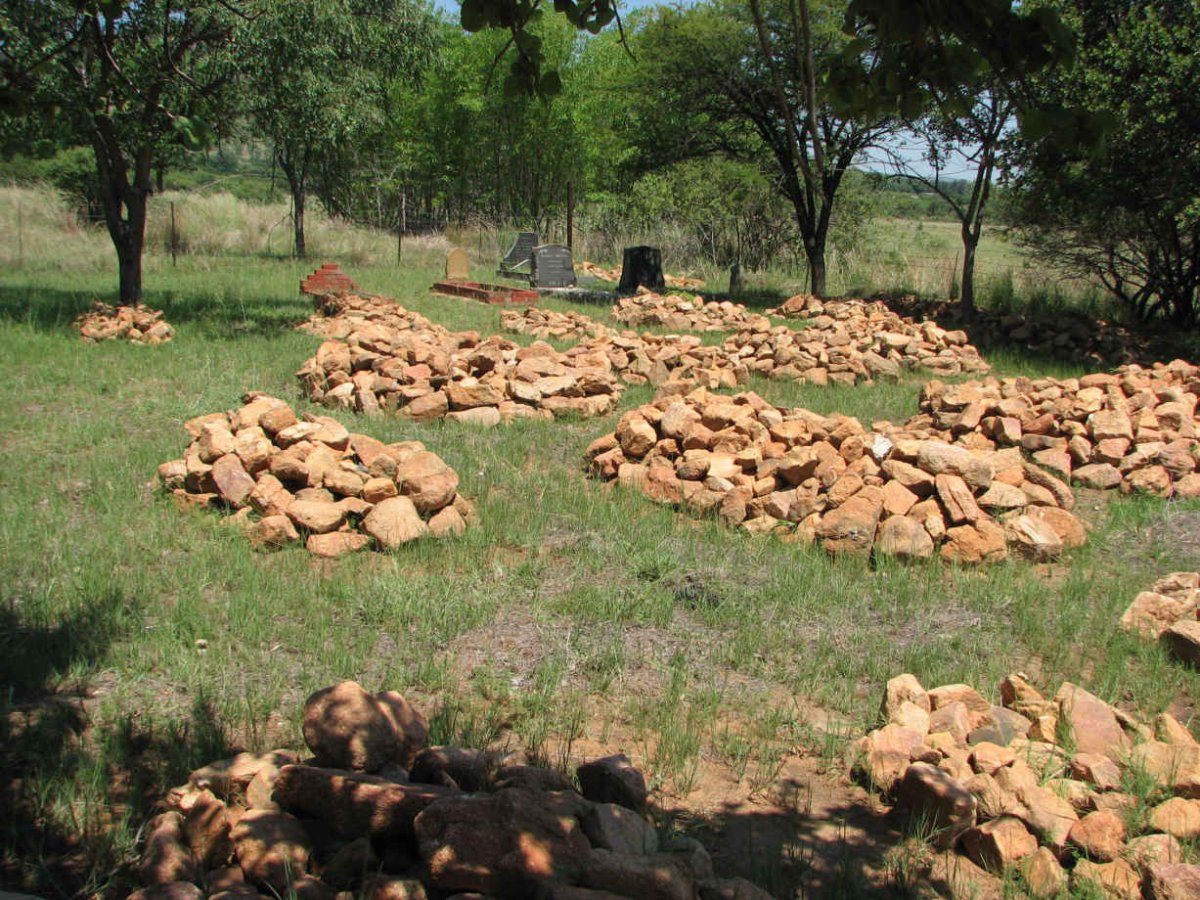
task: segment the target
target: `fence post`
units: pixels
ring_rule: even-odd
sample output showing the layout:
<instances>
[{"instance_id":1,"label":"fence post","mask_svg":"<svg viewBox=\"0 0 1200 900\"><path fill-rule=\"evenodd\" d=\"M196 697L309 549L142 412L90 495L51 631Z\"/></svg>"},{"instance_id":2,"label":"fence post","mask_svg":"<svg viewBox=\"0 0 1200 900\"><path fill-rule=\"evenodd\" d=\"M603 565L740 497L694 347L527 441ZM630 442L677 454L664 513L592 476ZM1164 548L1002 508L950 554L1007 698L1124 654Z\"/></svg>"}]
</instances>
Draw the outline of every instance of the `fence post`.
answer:
<instances>
[{"instance_id":1,"label":"fence post","mask_svg":"<svg viewBox=\"0 0 1200 900\"><path fill-rule=\"evenodd\" d=\"M573 250L573 240L574 232L573 223L575 199L574 183L573 179L569 179L567 186L567 210L566 233L566 244L569 250Z\"/></svg>"},{"instance_id":2,"label":"fence post","mask_svg":"<svg viewBox=\"0 0 1200 900\"><path fill-rule=\"evenodd\" d=\"M402 190L400 194L399 215L399 222L397 240L397 264L401 264L402 254L402 246L403 236L406 229L406 191Z\"/></svg>"},{"instance_id":3,"label":"fence post","mask_svg":"<svg viewBox=\"0 0 1200 900\"><path fill-rule=\"evenodd\" d=\"M18 268L23 268L24 261L23 248L23 208L21 202L18 200L17 209L17 232L18 254Z\"/></svg>"}]
</instances>

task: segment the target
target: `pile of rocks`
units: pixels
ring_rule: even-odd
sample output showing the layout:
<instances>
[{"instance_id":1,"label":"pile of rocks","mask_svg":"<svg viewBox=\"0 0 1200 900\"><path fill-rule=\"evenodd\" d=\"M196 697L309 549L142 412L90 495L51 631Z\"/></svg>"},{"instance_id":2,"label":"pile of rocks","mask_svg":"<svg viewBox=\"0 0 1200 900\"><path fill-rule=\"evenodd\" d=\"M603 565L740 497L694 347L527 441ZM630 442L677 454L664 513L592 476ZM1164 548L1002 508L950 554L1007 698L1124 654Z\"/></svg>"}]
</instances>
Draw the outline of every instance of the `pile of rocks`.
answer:
<instances>
[{"instance_id":1,"label":"pile of rocks","mask_svg":"<svg viewBox=\"0 0 1200 900\"><path fill-rule=\"evenodd\" d=\"M1132 365L1075 379L1029 378L990 379L953 385L932 382L923 389L920 414L904 426L908 429L971 447L1022 447L1040 465L1064 479L1073 480L1087 488L1143 491L1161 497L1200 498L1200 439L1196 411L1200 390L1200 367L1180 360L1148 368Z\"/></svg>"},{"instance_id":2,"label":"pile of rocks","mask_svg":"<svg viewBox=\"0 0 1200 900\"><path fill-rule=\"evenodd\" d=\"M680 331L721 332L752 328L767 328L771 324L765 317L750 312L745 306L728 301L705 302L701 297L690 298L675 294L662 295L642 289L636 296L620 298L611 311L616 321L635 326L661 326Z\"/></svg>"},{"instance_id":3,"label":"pile of rocks","mask_svg":"<svg viewBox=\"0 0 1200 900\"><path fill-rule=\"evenodd\" d=\"M1158 580L1149 590L1140 592L1121 617L1121 624L1125 629L1151 639L1160 640L1173 657L1194 668L1200 668L1200 622L1197 617L1200 610L1200 572L1176 572Z\"/></svg>"},{"instance_id":4,"label":"pile of rocks","mask_svg":"<svg viewBox=\"0 0 1200 900\"><path fill-rule=\"evenodd\" d=\"M666 393L677 393L698 386L709 388L733 388L748 382L749 373L745 366L737 365L719 348L704 345L699 337L694 335L673 335L635 334L629 331L618 334L609 334L581 343L565 352L572 358L591 358L598 354L606 358L616 374L627 384L651 384Z\"/></svg>"},{"instance_id":5,"label":"pile of rocks","mask_svg":"<svg viewBox=\"0 0 1200 900\"><path fill-rule=\"evenodd\" d=\"M529 307L522 311L504 310L500 312L500 323L503 330L514 333L531 335L539 339L574 340L607 334L609 330L606 326L583 314L571 312L563 313L533 307Z\"/></svg>"},{"instance_id":6,"label":"pile of rocks","mask_svg":"<svg viewBox=\"0 0 1200 900\"><path fill-rule=\"evenodd\" d=\"M462 533L477 518L473 505L458 493L459 478L455 471L418 441L385 444L368 436L350 432L334 418L305 414L300 420L286 402L259 392L248 392L238 410L199 416L184 424L192 440L181 459L166 462L157 469L162 486L186 505L229 510L258 547L275 548L304 538L308 551L316 556L333 558L371 546L390 551L425 535L443 537Z\"/></svg>"},{"instance_id":7,"label":"pile of rocks","mask_svg":"<svg viewBox=\"0 0 1200 900\"><path fill-rule=\"evenodd\" d=\"M968 316L956 302L929 302L911 294L880 297L888 306L900 314L918 319L932 319L948 327L958 327L967 331L973 343L982 348L1001 347L1019 347L1033 354L1047 356L1100 367L1107 367L1138 362L1144 364L1169 356L1168 347L1178 351L1177 335L1154 334L1144 326L1135 330L1114 321L1060 310L1052 316L978 309Z\"/></svg>"},{"instance_id":8,"label":"pile of rocks","mask_svg":"<svg viewBox=\"0 0 1200 900\"><path fill-rule=\"evenodd\" d=\"M1087 539L1083 524L1069 512L1075 501L1069 486L1023 458L1019 449L974 450L936 440L892 439L846 415L823 416L804 409L778 409L750 391L729 398L698 388L685 396L667 395L623 415L614 432L595 440L586 452L590 471L599 478L635 488L651 499L701 514L714 513L726 524L757 534L777 533L791 540L818 541L826 550L909 559L931 557L936 550L947 562L976 563L1003 559L1013 550L1036 559L1049 559Z\"/></svg>"},{"instance_id":9,"label":"pile of rocks","mask_svg":"<svg viewBox=\"0 0 1200 900\"><path fill-rule=\"evenodd\" d=\"M757 325L727 339L725 347L732 357L764 376L817 384L836 383L846 384L869 383L876 378L896 378L904 369L923 368L945 376L987 372L990 368L962 331L948 331L931 322L917 323L898 315L879 302L826 300L799 294L767 314L809 321L807 327L800 333L783 326Z\"/></svg>"},{"instance_id":10,"label":"pile of rocks","mask_svg":"<svg viewBox=\"0 0 1200 900\"><path fill-rule=\"evenodd\" d=\"M1200 747L1187 729L1168 714L1158 716L1152 729L1072 683L1064 682L1051 700L1042 696L1021 675L1010 675L1000 685L1001 706L994 705L966 684L951 684L927 691L908 673L888 681L880 714L887 723L858 742L858 769L943 850L953 849L992 872L1018 866L1031 897L1049 898L1084 889L1083 881L1103 895L1130 899L1196 897L1200 866L1183 864L1182 841L1192 842L1200 831ZM1148 810L1144 818L1133 814L1140 807ZM1128 793L1137 785L1143 796Z\"/></svg>"},{"instance_id":11,"label":"pile of rocks","mask_svg":"<svg viewBox=\"0 0 1200 900\"><path fill-rule=\"evenodd\" d=\"M622 277L623 267L619 265L609 269L605 269L586 260L578 264L577 268L586 276L613 283L618 283ZM667 287L679 290L700 290L707 284L703 279L687 276L680 276L664 273L664 281Z\"/></svg>"},{"instance_id":12,"label":"pile of rocks","mask_svg":"<svg viewBox=\"0 0 1200 900\"><path fill-rule=\"evenodd\" d=\"M448 335L448 331L420 314L408 310L389 298L376 295L342 292L315 295L315 312L309 319L299 325L300 329L324 338L360 343L362 340L375 341L381 340L393 333L414 332Z\"/></svg>"},{"instance_id":13,"label":"pile of rocks","mask_svg":"<svg viewBox=\"0 0 1200 900\"><path fill-rule=\"evenodd\" d=\"M717 879L704 846L689 838L661 839L647 816L647 789L643 776L622 754L586 762L575 770L580 790L560 771L532 766L494 752L450 746L430 746L426 719L396 691L369 693L352 681L313 693L304 707L303 733L312 757L303 761L292 751L240 755L199 768L164 800L165 810L149 823L138 869L144 886L136 900L193 900L292 896L306 900L332 900L342 892L372 900L423 900L427 897L569 898L652 898L658 900L735 897L751 900L770 897L745 879Z\"/></svg>"},{"instance_id":14,"label":"pile of rocks","mask_svg":"<svg viewBox=\"0 0 1200 900\"><path fill-rule=\"evenodd\" d=\"M621 389L606 356L600 353L564 355L542 341L525 348L496 335L481 341L475 332L419 331L396 332L380 328L377 334L364 329L351 334L349 342L325 341L297 373L308 398L327 406L375 415L391 411L424 423L441 419L490 426L520 418L549 419L564 415L603 416L617 407Z\"/></svg>"},{"instance_id":15,"label":"pile of rocks","mask_svg":"<svg viewBox=\"0 0 1200 900\"><path fill-rule=\"evenodd\" d=\"M163 319L163 311L155 310L140 304L129 306L113 306L100 302L95 302L89 311L81 314L74 320L74 326L80 333L84 340L92 343L109 340L126 340L133 344L156 345L168 342L174 337L174 328Z\"/></svg>"}]
</instances>

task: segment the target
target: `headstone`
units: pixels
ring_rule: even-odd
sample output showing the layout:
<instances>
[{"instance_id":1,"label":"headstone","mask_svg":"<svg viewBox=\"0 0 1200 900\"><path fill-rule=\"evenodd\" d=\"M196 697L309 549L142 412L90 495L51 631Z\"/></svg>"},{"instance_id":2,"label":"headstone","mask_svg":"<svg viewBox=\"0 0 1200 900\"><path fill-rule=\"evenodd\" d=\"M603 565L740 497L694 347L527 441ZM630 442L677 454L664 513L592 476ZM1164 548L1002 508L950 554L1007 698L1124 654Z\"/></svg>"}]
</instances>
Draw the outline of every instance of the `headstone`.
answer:
<instances>
[{"instance_id":1,"label":"headstone","mask_svg":"<svg viewBox=\"0 0 1200 900\"><path fill-rule=\"evenodd\" d=\"M641 285L659 293L666 289L662 266L661 252L659 248L643 246L625 248L623 252L622 274L618 289L618 294L634 294Z\"/></svg>"},{"instance_id":2,"label":"headstone","mask_svg":"<svg viewBox=\"0 0 1200 900\"><path fill-rule=\"evenodd\" d=\"M532 232L519 232L514 242L500 262L497 274L503 277L529 277L533 254L538 238L537 234Z\"/></svg>"},{"instance_id":3,"label":"headstone","mask_svg":"<svg viewBox=\"0 0 1200 900\"><path fill-rule=\"evenodd\" d=\"M730 271L729 288L729 293L732 295L740 294L742 290L742 280L740 264L736 262L732 266Z\"/></svg>"},{"instance_id":4,"label":"headstone","mask_svg":"<svg viewBox=\"0 0 1200 900\"><path fill-rule=\"evenodd\" d=\"M534 248L531 287L571 287L577 284L570 249L563 245L544 245Z\"/></svg>"},{"instance_id":5,"label":"headstone","mask_svg":"<svg viewBox=\"0 0 1200 900\"><path fill-rule=\"evenodd\" d=\"M469 281L469 257L464 249L456 247L448 251L445 262L445 275L447 281Z\"/></svg>"}]
</instances>

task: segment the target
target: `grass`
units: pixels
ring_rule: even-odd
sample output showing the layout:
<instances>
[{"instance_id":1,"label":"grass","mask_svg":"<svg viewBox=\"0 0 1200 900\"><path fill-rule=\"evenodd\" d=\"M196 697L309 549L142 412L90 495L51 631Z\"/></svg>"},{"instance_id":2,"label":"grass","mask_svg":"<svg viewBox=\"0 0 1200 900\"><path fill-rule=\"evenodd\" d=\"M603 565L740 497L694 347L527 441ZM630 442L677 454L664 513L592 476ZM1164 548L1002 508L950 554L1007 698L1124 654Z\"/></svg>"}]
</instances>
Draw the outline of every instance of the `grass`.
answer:
<instances>
[{"instance_id":1,"label":"grass","mask_svg":"<svg viewBox=\"0 0 1200 900\"><path fill-rule=\"evenodd\" d=\"M1094 527L1089 544L1059 565L1036 567L1016 560L976 571L930 563L906 566L830 558L812 548L741 535L584 479L579 462L589 441L613 427L619 412L603 421L522 422L494 430L337 417L386 441L420 438L460 473L462 492L478 501L483 524L456 541L419 543L395 555L363 554L334 563L314 563L301 548L260 555L213 514L183 513L151 486L157 464L181 453L185 418L235 406L245 389L269 390L305 410L293 374L318 341L289 327L309 313L295 286L311 264L238 255L170 259L148 257L145 295L177 327L177 340L159 349L81 343L68 324L93 298L110 296L110 274L66 265L0 269L0 354L6 359L10 401L1 407L0 528L0 742L12 806L0 829L0 882L54 896L115 889L155 793L233 747L300 746L299 713L307 693L341 678L402 690L430 714L437 738L475 744L507 740L558 766L579 740L626 742L665 794L685 796L705 764L725 765L759 792L775 778L780 757L801 750L833 757L834 751L797 710L821 707L851 731L871 725L884 680L906 670L928 686L961 680L992 693L1004 673L1021 668L1050 693L1065 677L1149 715L1194 692L1196 676L1170 663L1158 647L1121 633L1116 620L1131 598L1164 572L1198 565L1169 534L1199 508L1134 497L1082 504ZM454 328L497 331L497 310L427 293L441 260L434 249L414 254L409 264L354 267L360 283ZM752 386L773 402L877 418L912 414L920 378L866 388L821 388L763 381ZM1038 360L999 358L1005 372L1043 371ZM651 397L640 387L625 392L622 411ZM606 319L604 309L547 303Z\"/></svg>"}]
</instances>

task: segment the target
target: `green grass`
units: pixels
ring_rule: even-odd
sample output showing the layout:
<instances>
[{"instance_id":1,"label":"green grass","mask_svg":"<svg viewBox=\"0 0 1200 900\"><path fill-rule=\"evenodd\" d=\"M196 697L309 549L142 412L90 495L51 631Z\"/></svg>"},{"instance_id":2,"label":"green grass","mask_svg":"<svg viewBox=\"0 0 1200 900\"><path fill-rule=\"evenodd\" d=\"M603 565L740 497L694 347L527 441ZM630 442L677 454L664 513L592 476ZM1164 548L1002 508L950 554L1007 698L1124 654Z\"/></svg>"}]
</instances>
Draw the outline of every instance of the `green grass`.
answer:
<instances>
[{"instance_id":1,"label":"green grass","mask_svg":"<svg viewBox=\"0 0 1200 900\"><path fill-rule=\"evenodd\" d=\"M854 730L871 725L885 679L911 670L928 686L963 680L990 694L1007 671L1023 669L1048 692L1066 677L1149 715L1196 689L1196 676L1170 663L1159 648L1120 632L1116 620L1133 595L1165 572L1198 565L1169 535L1181 516L1197 516L1199 507L1126 497L1082 509L1095 525L1089 544L1053 568L1013 561L978 570L833 559L812 548L741 535L586 480L579 464L585 447L617 421L523 422L492 430L337 417L386 441L420 438L459 472L462 492L478 502L483 524L456 541L421 542L394 555L368 554L317 564L300 548L260 555L213 514L182 513L152 486L156 464L179 455L187 441L179 423L197 414L235 407L245 389L267 390L306 410L293 374L319 341L290 327L309 313L295 286L312 265L250 257L185 257L177 268L155 254L147 262L146 299L177 327L177 340L161 348L82 344L68 324L94 298L111 298L111 276L94 271L0 269L0 352L7 364L9 402L1 406L0 527L0 705L6 781L19 774L17 811L0 826L0 881L55 896L100 888L130 852L155 792L232 747L300 746L299 713L307 693L342 678L402 690L431 715L437 737L473 743L507 739L560 766L574 740L631 736L655 785L685 795L702 760L725 763L759 788L772 781L780 755L802 748L833 756L796 705L821 706ZM450 327L496 331L499 310L427 293L441 260L431 251L405 266L354 267L363 289L386 294ZM771 401L874 418L911 415L921 378L867 388L821 388L763 381L751 385ZM1045 371L1037 360L998 358L1003 372ZM625 392L622 411L652 396L641 387ZM607 320L606 309L547 303Z\"/></svg>"}]
</instances>

